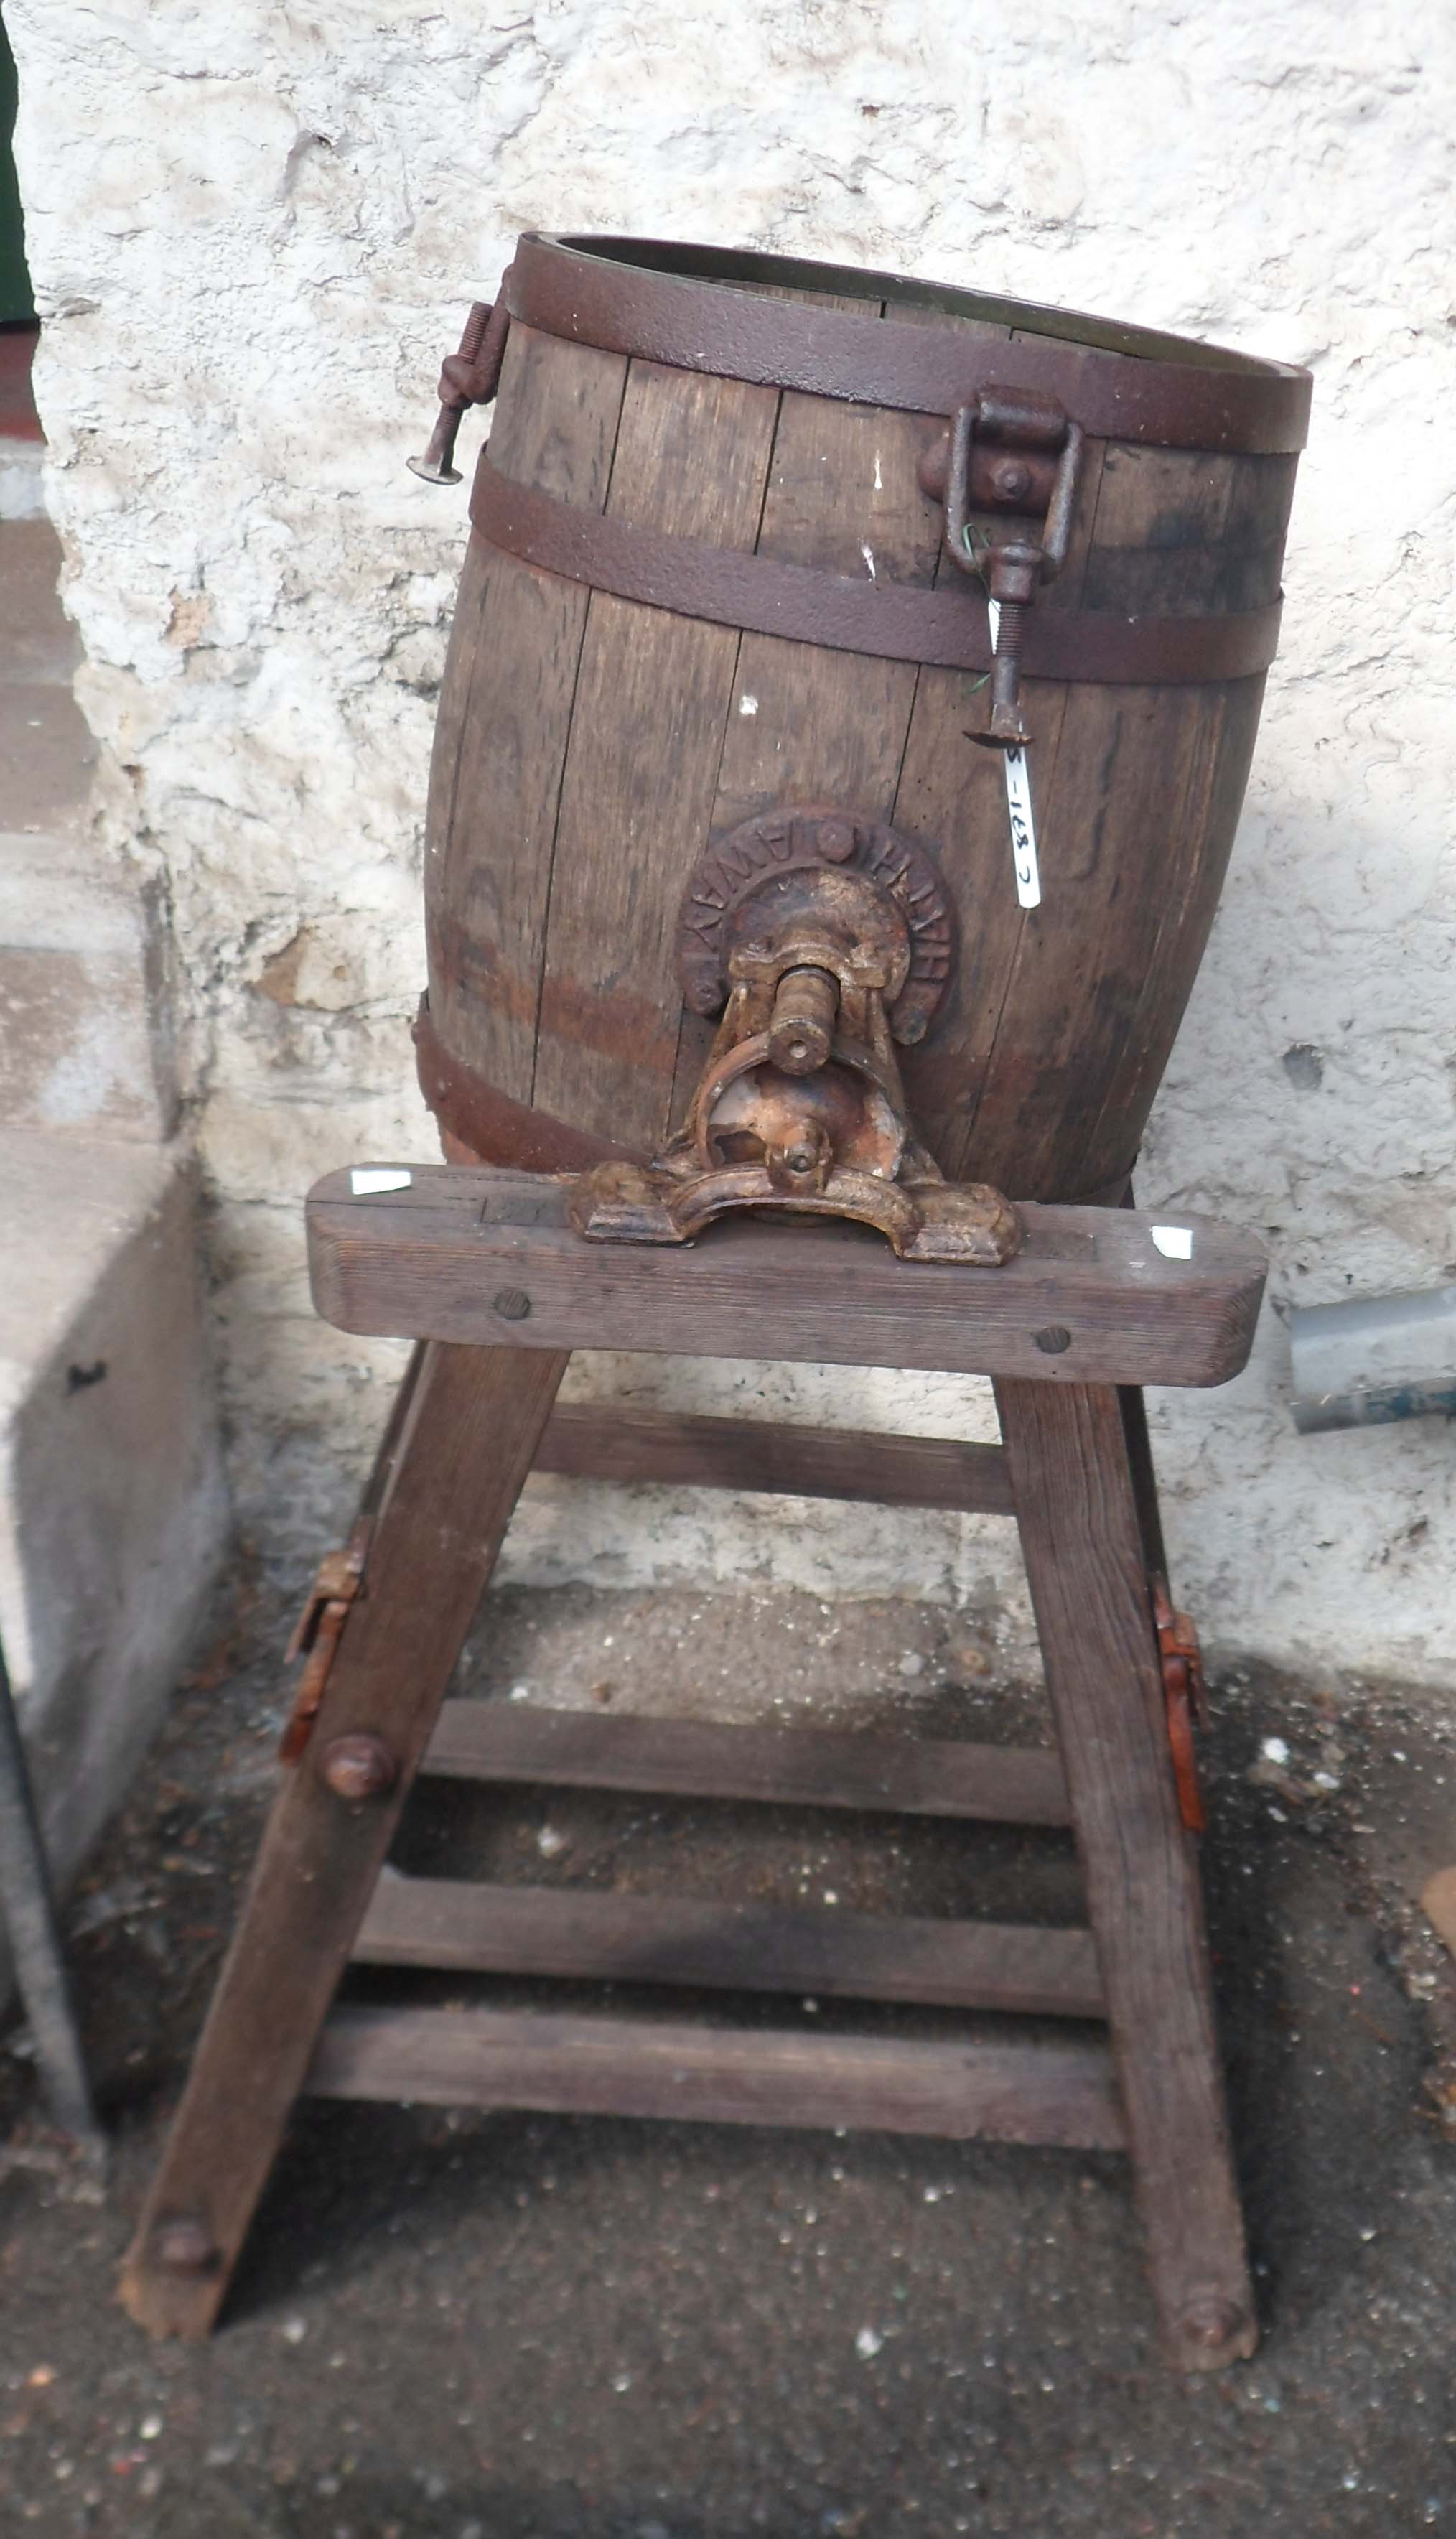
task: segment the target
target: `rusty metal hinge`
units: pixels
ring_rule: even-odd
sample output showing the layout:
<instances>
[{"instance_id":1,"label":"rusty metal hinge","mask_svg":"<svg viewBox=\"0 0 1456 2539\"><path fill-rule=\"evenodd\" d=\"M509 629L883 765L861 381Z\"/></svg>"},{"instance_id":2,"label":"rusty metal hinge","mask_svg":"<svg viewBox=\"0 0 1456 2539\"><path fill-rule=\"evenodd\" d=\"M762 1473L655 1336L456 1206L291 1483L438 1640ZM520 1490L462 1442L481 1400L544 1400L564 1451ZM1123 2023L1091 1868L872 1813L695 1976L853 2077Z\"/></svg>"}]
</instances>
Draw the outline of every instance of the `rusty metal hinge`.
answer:
<instances>
[{"instance_id":1,"label":"rusty metal hinge","mask_svg":"<svg viewBox=\"0 0 1456 2539\"><path fill-rule=\"evenodd\" d=\"M1203 1729L1208 1723L1207 1686L1198 1633L1191 1616L1173 1606L1166 1578L1154 1573L1150 1580L1153 1618L1156 1632L1165 1699L1168 1733L1182 1820L1189 1831L1204 1832L1207 1820L1199 1784L1193 1732L1195 1725Z\"/></svg>"},{"instance_id":2,"label":"rusty metal hinge","mask_svg":"<svg viewBox=\"0 0 1456 2539\"><path fill-rule=\"evenodd\" d=\"M323 1556L284 1657L289 1665L306 1656L307 1662L279 1747L279 1759L286 1764L297 1761L307 1747L350 1608L361 1592L373 1519L363 1516L356 1524L347 1544Z\"/></svg>"}]
</instances>

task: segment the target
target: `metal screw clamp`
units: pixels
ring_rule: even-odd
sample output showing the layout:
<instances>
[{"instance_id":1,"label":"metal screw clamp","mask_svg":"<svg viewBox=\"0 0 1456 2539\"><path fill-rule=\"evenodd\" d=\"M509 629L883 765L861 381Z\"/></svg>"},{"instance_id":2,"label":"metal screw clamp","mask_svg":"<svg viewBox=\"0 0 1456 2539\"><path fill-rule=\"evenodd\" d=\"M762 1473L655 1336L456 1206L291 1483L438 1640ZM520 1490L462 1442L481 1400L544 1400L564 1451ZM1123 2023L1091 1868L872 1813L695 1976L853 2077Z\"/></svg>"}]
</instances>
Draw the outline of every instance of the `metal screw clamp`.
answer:
<instances>
[{"instance_id":1,"label":"metal screw clamp","mask_svg":"<svg viewBox=\"0 0 1456 2539\"><path fill-rule=\"evenodd\" d=\"M1032 737L1023 724L1019 704L1020 656L1026 618L1040 585L1055 578L1066 559L1083 441L1082 429L1054 400L991 386L957 410L951 429L944 491L946 546L952 561L963 573L983 577L1000 613L988 725L970 736L985 746L1004 749L1024 748ZM1061 451L1047 503L1042 540L1015 537L975 552L970 521L973 453L978 437L1033 453ZM998 463L996 477L1002 500L1032 487L1032 466L1014 458Z\"/></svg>"},{"instance_id":2,"label":"metal screw clamp","mask_svg":"<svg viewBox=\"0 0 1456 2539\"><path fill-rule=\"evenodd\" d=\"M411 471L428 483L447 485L460 482L460 471L453 466L453 454L461 417L468 406L491 402L498 386L510 317L505 298L507 275L493 304L472 304L456 352L443 362L439 390L440 405L436 423L425 452L406 461Z\"/></svg>"}]
</instances>

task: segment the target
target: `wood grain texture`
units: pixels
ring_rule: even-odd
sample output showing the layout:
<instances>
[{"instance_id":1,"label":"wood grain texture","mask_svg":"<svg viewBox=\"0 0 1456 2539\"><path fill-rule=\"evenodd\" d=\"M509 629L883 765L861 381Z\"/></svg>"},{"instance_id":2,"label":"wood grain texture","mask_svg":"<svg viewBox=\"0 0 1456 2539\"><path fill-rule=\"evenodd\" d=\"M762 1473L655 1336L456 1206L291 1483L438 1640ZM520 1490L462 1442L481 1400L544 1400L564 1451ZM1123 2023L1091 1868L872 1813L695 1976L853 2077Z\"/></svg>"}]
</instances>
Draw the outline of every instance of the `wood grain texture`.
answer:
<instances>
[{"instance_id":1,"label":"wood grain texture","mask_svg":"<svg viewBox=\"0 0 1456 2539\"><path fill-rule=\"evenodd\" d=\"M1141 915L1137 926L1142 972L1136 986L1129 984L1120 1041L1106 1026L1089 1035L1099 1079L1095 1102L1085 1104L1081 1112L1087 1154L1098 1161L1116 1152L1131 1165L1125 1123L1149 1108L1145 1087L1161 1082L1208 939L1229 860L1253 754L1265 685L1263 677L1235 682L1204 696L1202 715L1184 736L1182 795L1169 806L1168 847L1147 905L1152 924Z\"/></svg>"},{"instance_id":2,"label":"wood grain texture","mask_svg":"<svg viewBox=\"0 0 1456 2539\"><path fill-rule=\"evenodd\" d=\"M1225 613L1262 607L1279 597L1285 526L1291 506L1296 460L1111 445L1100 493L1095 546L1084 583L1084 604L1089 608L1127 614L1162 614L1172 601L1180 614Z\"/></svg>"},{"instance_id":3,"label":"wood grain texture","mask_svg":"<svg viewBox=\"0 0 1456 2539\"><path fill-rule=\"evenodd\" d=\"M990 1181L1015 1198L1055 1200L1098 1188L1131 1167L1210 933L1247 778L1264 686L1261 677L1190 688L1027 685L1031 779L1043 897L1035 912L1014 907L999 768L976 778L960 814L937 798L946 785L955 682L949 673L923 673L924 732L912 732L898 817L947 823L961 908L963 983L950 1013L907 1069L907 1091L936 1130L932 1141L947 1173ZM1275 597L1292 481L1290 462L1088 445L1068 567L1037 600L1038 608L1140 606L1148 613L1198 614Z\"/></svg>"},{"instance_id":4,"label":"wood grain texture","mask_svg":"<svg viewBox=\"0 0 1456 2539\"><path fill-rule=\"evenodd\" d=\"M911 1110L937 1160L950 1178L985 1179L972 1138L1026 922L1016 897L1003 766L999 753L980 747L971 736L987 721L988 702L982 683L967 673L922 669L895 805L896 823L935 843L957 913L959 949L955 987L922 1046L906 1055L904 1073ZM1056 581L1037 596L1039 609L1080 606L1098 503L1105 445L1093 441L1084 448L1066 562ZM1054 682L1024 682L1026 721L1035 737L1029 761L1040 837L1041 808L1053 791L1070 690ZM1065 1175L1059 1188L1033 1189L1024 1181L1019 1155L1005 1187L1018 1197L1070 1197L1095 1186L1090 1176ZM984 536L1007 537L1015 522L980 514L972 522ZM942 552L936 582L944 582L958 570ZM1027 521L1024 533L1035 539L1040 523Z\"/></svg>"},{"instance_id":5,"label":"wood grain texture","mask_svg":"<svg viewBox=\"0 0 1456 2539\"><path fill-rule=\"evenodd\" d=\"M466 888L471 855L452 846L455 809L461 777L465 719L481 653L480 632L489 579L489 554L481 541L467 536L435 721L427 794L425 868L427 948L434 964L436 946L451 924L452 891L451 854L459 854L464 863ZM449 994L449 982L439 979L440 993Z\"/></svg>"},{"instance_id":6,"label":"wood grain texture","mask_svg":"<svg viewBox=\"0 0 1456 2539\"><path fill-rule=\"evenodd\" d=\"M589 595L582 585L536 572L471 538L467 552L432 758L425 873L431 1011L445 1045L518 1100L530 1098L546 914L557 818ZM628 366L621 358L512 327L489 449L500 468L586 508L600 510L606 495Z\"/></svg>"},{"instance_id":7,"label":"wood grain texture","mask_svg":"<svg viewBox=\"0 0 1456 2539\"><path fill-rule=\"evenodd\" d=\"M377 1886L354 1951L356 1961L572 1979L894 2001L1083 2020L1102 2016L1102 1995L1090 1932L882 1916L825 1908L796 1908L674 1897L404 1878L386 1871Z\"/></svg>"},{"instance_id":8,"label":"wood grain texture","mask_svg":"<svg viewBox=\"0 0 1456 2539\"><path fill-rule=\"evenodd\" d=\"M351 1607L308 1750L282 1781L180 2106L123 2271L120 2294L132 2316L155 2333L204 2334L212 2324L467 1629L490 1573L566 1361L514 1350L433 1350L417 1379L390 1484L381 1501L361 1598ZM392 1790L365 1806L343 1805L327 1787L317 1766L333 1739L360 1733L381 1740L398 1764ZM201 2224L216 2256L205 2272L179 2275L159 2261L157 2229L173 2218Z\"/></svg>"},{"instance_id":9,"label":"wood grain texture","mask_svg":"<svg viewBox=\"0 0 1456 2539\"><path fill-rule=\"evenodd\" d=\"M1214 834L1214 800L1226 804L1230 717L1251 744L1262 683L1255 679L1217 688L1071 688L1066 698L1056 772L1036 803L1043 905L1023 918L975 1115L966 1132L966 1169L1027 1198L1099 1187L1130 1168L1182 1011L1169 990L1174 975L1191 980L1204 946L1190 916L1211 918L1231 841L1231 824ZM1247 747L1233 736L1238 794L1247 769ZM1188 902L1190 876L1202 876L1207 887L1195 913Z\"/></svg>"},{"instance_id":10,"label":"wood grain texture","mask_svg":"<svg viewBox=\"0 0 1456 2539\"><path fill-rule=\"evenodd\" d=\"M1017 1502L1023 1551L1073 1808L1134 2161L1137 2195L1167 2356L1179 2368L1211 2368L1253 2351L1257 2335L1216 2044L1196 1849L1179 1817L1135 1486L1116 1391L1003 1383L996 1393Z\"/></svg>"},{"instance_id":11,"label":"wood grain texture","mask_svg":"<svg viewBox=\"0 0 1456 2539\"><path fill-rule=\"evenodd\" d=\"M918 677L914 666L744 633L739 646L731 711L726 723L710 826L714 840L775 804L831 800L878 819L889 816ZM919 418L789 392L782 398L756 552L779 561L851 576L932 585L939 540L936 513L918 488L916 462L936 427ZM673 1097L674 1119L684 1113L707 1057L714 1025L683 1012Z\"/></svg>"},{"instance_id":12,"label":"wood grain texture","mask_svg":"<svg viewBox=\"0 0 1456 2539\"><path fill-rule=\"evenodd\" d=\"M1138 1518L1144 1569L1166 1580L1169 1572L1144 1395L1140 1387L1121 1387L1119 1395L1130 1476Z\"/></svg>"},{"instance_id":13,"label":"wood grain texture","mask_svg":"<svg viewBox=\"0 0 1456 2539\"><path fill-rule=\"evenodd\" d=\"M414 1167L408 1191L354 1199L347 1171L324 1177L307 1202L313 1302L324 1319L352 1332L487 1343L508 1338L524 1351L598 1347L1025 1375L1057 1387L1086 1383L1216 1384L1246 1363L1267 1266L1258 1238L1210 1218L1180 1218L1193 1229L1193 1260L1166 1261L1150 1241L1150 1219L1120 1209L1026 1209L1023 1250L994 1270L898 1262L878 1236L848 1224L727 1220L685 1248L586 1243L566 1225L563 1183L483 1169ZM525 1295L520 1318L502 1316L494 1299Z\"/></svg>"},{"instance_id":14,"label":"wood grain texture","mask_svg":"<svg viewBox=\"0 0 1456 2539\"><path fill-rule=\"evenodd\" d=\"M643 608L600 592L591 597L575 705L553 870L533 1101L574 1125L652 1151L665 1134L670 1108L681 997L675 963L676 918L686 872L707 832L739 641L734 631ZM629 371L606 509L612 518L731 547L751 549L760 520L779 399L771 390L633 362Z\"/></svg>"},{"instance_id":15,"label":"wood grain texture","mask_svg":"<svg viewBox=\"0 0 1456 2539\"><path fill-rule=\"evenodd\" d=\"M306 2087L326 2095L817 2128L864 2129L1118 2150L1125 2136L1106 2052L1100 2045L952 2045L726 2029L680 2024L483 2011L336 2011L322 2035Z\"/></svg>"},{"instance_id":16,"label":"wood grain texture","mask_svg":"<svg viewBox=\"0 0 1456 2539\"><path fill-rule=\"evenodd\" d=\"M1001 1447L942 1439L629 1409L614 1402L606 1405L556 1405L537 1453L535 1470L576 1477L626 1483L671 1483L1009 1516L1013 1511L1005 1460Z\"/></svg>"},{"instance_id":17,"label":"wood grain texture","mask_svg":"<svg viewBox=\"0 0 1456 2539\"><path fill-rule=\"evenodd\" d=\"M1071 1821L1061 1758L1053 1752L935 1739L890 1738L870 1733L773 1727L453 1699L445 1703L421 1767L431 1775L493 1782L599 1789L1059 1827Z\"/></svg>"}]
</instances>

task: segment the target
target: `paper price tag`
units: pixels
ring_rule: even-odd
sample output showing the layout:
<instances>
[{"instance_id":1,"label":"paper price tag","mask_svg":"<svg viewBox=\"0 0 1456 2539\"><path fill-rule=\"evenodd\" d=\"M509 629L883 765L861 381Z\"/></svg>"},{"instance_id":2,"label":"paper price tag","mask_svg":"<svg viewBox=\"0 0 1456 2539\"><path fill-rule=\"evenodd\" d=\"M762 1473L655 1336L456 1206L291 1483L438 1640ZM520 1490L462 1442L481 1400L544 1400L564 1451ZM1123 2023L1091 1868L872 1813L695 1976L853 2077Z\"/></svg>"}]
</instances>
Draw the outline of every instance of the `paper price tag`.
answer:
<instances>
[{"instance_id":1,"label":"paper price tag","mask_svg":"<svg viewBox=\"0 0 1456 2539\"><path fill-rule=\"evenodd\" d=\"M1018 904L1027 909L1034 909L1042 903L1028 768L1025 752L1019 748L1005 752L1005 787Z\"/></svg>"},{"instance_id":2,"label":"paper price tag","mask_svg":"<svg viewBox=\"0 0 1456 2539\"><path fill-rule=\"evenodd\" d=\"M1025 752L1020 748L1004 751L1005 777L1016 890L1019 906L1032 910L1042 904L1029 773ZM1000 605L994 600L988 600L988 615L994 651L999 644Z\"/></svg>"}]
</instances>

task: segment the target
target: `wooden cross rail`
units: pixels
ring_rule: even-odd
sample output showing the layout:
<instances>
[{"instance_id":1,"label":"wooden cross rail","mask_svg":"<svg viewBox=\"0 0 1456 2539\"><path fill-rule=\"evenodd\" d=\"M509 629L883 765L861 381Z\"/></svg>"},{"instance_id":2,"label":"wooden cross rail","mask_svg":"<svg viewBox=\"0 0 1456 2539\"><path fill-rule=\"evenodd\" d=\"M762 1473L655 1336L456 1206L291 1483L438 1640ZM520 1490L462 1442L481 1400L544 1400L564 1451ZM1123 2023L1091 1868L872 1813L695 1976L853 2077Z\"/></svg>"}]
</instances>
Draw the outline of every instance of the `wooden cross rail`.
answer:
<instances>
[{"instance_id":1,"label":"wooden cross rail","mask_svg":"<svg viewBox=\"0 0 1456 2539\"><path fill-rule=\"evenodd\" d=\"M932 1739L604 1713L452 1700L445 1702L421 1767L430 1774L499 1783L532 1783L732 1800L1055 1826L1071 1824L1071 1811L1061 1759L1054 1752Z\"/></svg>"},{"instance_id":2,"label":"wooden cross rail","mask_svg":"<svg viewBox=\"0 0 1456 2539\"><path fill-rule=\"evenodd\" d=\"M1005 1456L999 1446L942 1438L804 1426L784 1427L738 1418L637 1410L614 1404L557 1405L550 1416L535 1458L534 1470L603 1481L671 1483L1011 1517L1014 1513Z\"/></svg>"},{"instance_id":3,"label":"wooden cross rail","mask_svg":"<svg viewBox=\"0 0 1456 2539\"><path fill-rule=\"evenodd\" d=\"M357 1961L610 1982L916 2003L1088 2020L1105 2015L1090 1931L865 1914L831 1907L778 1907L582 1890L481 1885L466 1881L405 1878L386 1870L377 1887L353 1953Z\"/></svg>"},{"instance_id":4,"label":"wooden cross rail","mask_svg":"<svg viewBox=\"0 0 1456 2539\"><path fill-rule=\"evenodd\" d=\"M871 2129L1095 2149L1123 2149L1127 2138L1106 2045L950 2044L681 2025L674 2023L504 2012L356 2011L337 2012L325 2027L304 2087L323 2095L825 2128Z\"/></svg>"},{"instance_id":5,"label":"wooden cross rail","mask_svg":"<svg viewBox=\"0 0 1456 2539\"><path fill-rule=\"evenodd\" d=\"M1128 2149L1167 2354L1186 2369L1252 2352L1256 2329L1217 2062L1196 1853L1179 1807L1151 1586L1165 1568L1140 1384L1216 1384L1245 1362L1264 1277L1262 1247L1220 1223L1179 1216L1160 1247L1150 1218L1126 1211L1026 1207L1024 1251L992 1270L897 1262L877 1236L830 1224L724 1223L687 1251L591 1245L567 1229L560 1181L475 1168L411 1167L406 1189L354 1193L348 1173L320 1182L308 1206L315 1302L341 1328L421 1339L367 1492L347 1597L322 1589L334 1653L312 1669L317 1717L303 1720L181 2106L122 2278L126 2305L154 2332L205 2333L217 2313L295 2098L304 2090L338 2095L894 2130ZM445 1699L451 1673L525 1477L532 1469L624 1480L666 1480L1013 1515L1019 1530L1061 1752ZM1075 1828L1089 1926L1059 1930L397 1876L386 1855L419 1772L491 1784L534 1782ZM995 1378L1001 1446L555 1404L572 1347L661 1350L984 1372ZM1107 2024L1107 2039L921 2038L490 2006L333 2006L348 1964L687 1989L821 1995Z\"/></svg>"},{"instance_id":6,"label":"wooden cross rail","mask_svg":"<svg viewBox=\"0 0 1456 2539\"><path fill-rule=\"evenodd\" d=\"M1221 1384L1246 1362L1268 1265L1259 1239L1216 1220L1181 1215L1174 1222L1191 1237L1191 1259L1167 1258L1153 1240L1153 1217L1125 1210L1024 1205L1025 1246L1009 1263L989 1269L898 1261L878 1234L847 1223L726 1221L684 1248L585 1243L566 1222L566 1180L480 1168L413 1166L405 1189L355 1196L348 1171L318 1182L306 1204L313 1300L322 1317L349 1332L533 1349L609 1348L967 1372L1071 1384Z\"/></svg>"}]
</instances>

